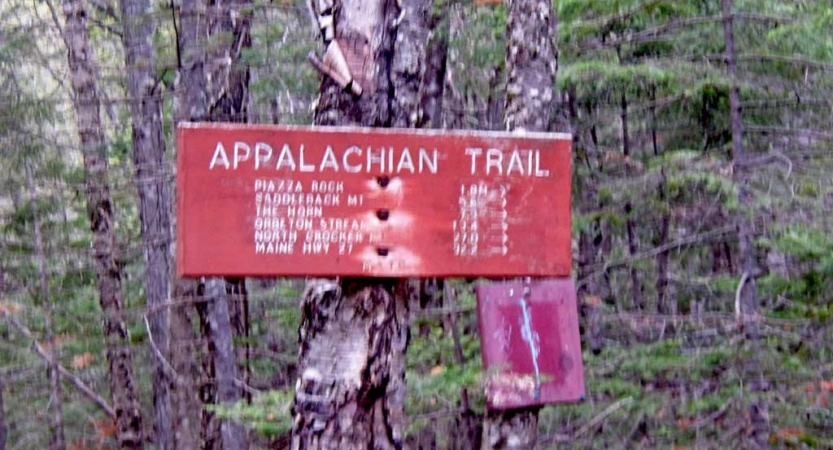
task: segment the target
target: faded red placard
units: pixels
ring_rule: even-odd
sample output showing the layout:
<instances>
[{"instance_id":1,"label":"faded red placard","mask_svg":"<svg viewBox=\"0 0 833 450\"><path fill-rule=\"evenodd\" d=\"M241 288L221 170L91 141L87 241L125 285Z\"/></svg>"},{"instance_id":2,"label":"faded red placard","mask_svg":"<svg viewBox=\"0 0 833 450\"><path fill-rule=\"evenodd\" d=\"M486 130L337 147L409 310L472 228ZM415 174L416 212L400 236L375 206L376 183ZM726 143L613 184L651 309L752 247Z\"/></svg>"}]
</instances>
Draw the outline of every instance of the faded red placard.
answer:
<instances>
[{"instance_id":1,"label":"faded red placard","mask_svg":"<svg viewBox=\"0 0 833 450\"><path fill-rule=\"evenodd\" d=\"M564 134L432 131L227 124L183 124L177 131L177 184L178 188L177 269L179 276L320 276L568 276L571 268L570 221L570 136Z\"/></svg>"},{"instance_id":2,"label":"faded red placard","mask_svg":"<svg viewBox=\"0 0 833 450\"><path fill-rule=\"evenodd\" d=\"M486 372L485 387L488 407L495 409L511 409L544 404L579 401L584 397L584 379L577 311L575 284L572 279L551 279L526 283L521 281L495 282L478 285L476 289L482 360Z\"/></svg>"}]
</instances>

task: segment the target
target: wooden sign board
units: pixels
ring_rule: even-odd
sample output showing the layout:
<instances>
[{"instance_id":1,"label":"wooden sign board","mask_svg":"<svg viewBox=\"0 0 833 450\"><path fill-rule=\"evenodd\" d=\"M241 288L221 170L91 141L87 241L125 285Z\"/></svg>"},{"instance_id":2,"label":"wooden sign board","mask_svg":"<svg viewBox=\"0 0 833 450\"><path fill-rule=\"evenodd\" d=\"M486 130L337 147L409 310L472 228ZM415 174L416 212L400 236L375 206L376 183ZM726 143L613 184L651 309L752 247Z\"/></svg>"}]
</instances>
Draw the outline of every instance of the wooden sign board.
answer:
<instances>
[{"instance_id":1,"label":"wooden sign board","mask_svg":"<svg viewBox=\"0 0 833 450\"><path fill-rule=\"evenodd\" d=\"M565 134L432 131L221 124L183 124L178 130L178 192L177 269L179 276L377 276L384 277L431 276L569 276L571 267L570 164L570 136Z\"/></svg>"},{"instance_id":2,"label":"wooden sign board","mask_svg":"<svg viewBox=\"0 0 833 450\"><path fill-rule=\"evenodd\" d=\"M575 284L571 279L550 279L526 284L519 281L489 283L477 286L478 317L481 340L481 354L486 374L486 394L488 407L495 409L511 409L545 404L578 401L584 398L584 380L577 312Z\"/></svg>"}]
</instances>

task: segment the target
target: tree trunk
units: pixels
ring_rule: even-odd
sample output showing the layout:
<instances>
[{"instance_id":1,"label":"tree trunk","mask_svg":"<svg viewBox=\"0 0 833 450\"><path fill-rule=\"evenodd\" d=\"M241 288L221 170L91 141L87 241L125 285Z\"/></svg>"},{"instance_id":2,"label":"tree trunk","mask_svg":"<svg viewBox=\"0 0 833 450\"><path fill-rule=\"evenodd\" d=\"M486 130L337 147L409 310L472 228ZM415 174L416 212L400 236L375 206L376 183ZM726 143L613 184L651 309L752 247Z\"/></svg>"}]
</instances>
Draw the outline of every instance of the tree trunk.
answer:
<instances>
[{"instance_id":1,"label":"tree trunk","mask_svg":"<svg viewBox=\"0 0 833 450\"><path fill-rule=\"evenodd\" d=\"M171 294L172 256L171 216L172 198L169 179L170 169L165 154L165 140L163 135L161 98L157 87L155 50L152 40L154 30L151 0L120 0L123 26L123 41L132 126L133 156L135 167L135 182L137 186L145 268L145 290L149 327L156 349L164 358L169 358L168 337L168 310L166 305ZM162 362L155 357L153 375L154 434L158 450L170 450L172 445L169 385Z\"/></svg>"},{"instance_id":2,"label":"tree trunk","mask_svg":"<svg viewBox=\"0 0 833 450\"><path fill-rule=\"evenodd\" d=\"M41 230L40 215L36 200L36 191L31 167L27 162L26 167L26 183L33 215L32 220L34 242L39 284L38 289L38 295L40 302L44 307L44 317L45 339L49 350L47 362L53 408L53 412L50 425L51 431L50 450L62 450L66 448L63 418L63 398L60 379L60 373L58 367L58 353L57 342L54 337L51 318L52 311L48 280L46 270L46 254Z\"/></svg>"},{"instance_id":3,"label":"tree trunk","mask_svg":"<svg viewBox=\"0 0 833 450\"><path fill-rule=\"evenodd\" d=\"M0 450L6 450L7 434L6 420L5 416L4 397L4 384L3 375L4 374L0 373ZM2 288L0 288L0 292L2 292Z\"/></svg>"},{"instance_id":4,"label":"tree trunk","mask_svg":"<svg viewBox=\"0 0 833 450\"><path fill-rule=\"evenodd\" d=\"M208 341L211 371L212 394L215 398L213 403L223 404L234 404L240 399L240 393L235 383L237 376L237 369L229 310L228 286L225 280L221 278L208 278L205 283L205 291L203 296L207 312L206 331L205 336ZM243 449L245 445L245 433L241 425L231 420L225 420L219 424L219 439L214 445L205 445L201 448L213 448L231 450Z\"/></svg>"},{"instance_id":5,"label":"tree trunk","mask_svg":"<svg viewBox=\"0 0 833 450\"><path fill-rule=\"evenodd\" d=\"M294 409L295 418L292 434L292 449L386 450L402 448L404 414L402 402L404 395L405 355L408 338L407 284L396 280L342 280L340 284L327 280L314 280L308 284L302 303L302 322L299 332L301 344L298 379Z\"/></svg>"},{"instance_id":6,"label":"tree trunk","mask_svg":"<svg viewBox=\"0 0 833 450\"><path fill-rule=\"evenodd\" d=\"M176 378L171 387L171 427L173 438L172 447L177 450L181 449L188 450L195 449L200 436L200 412L201 408L197 392L195 373L197 369L194 357L195 349L192 313L193 305L197 298L197 281L192 279L176 279L174 297L176 303L170 309L170 326L169 331L171 364L176 374Z\"/></svg>"},{"instance_id":7,"label":"tree trunk","mask_svg":"<svg viewBox=\"0 0 833 450\"><path fill-rule=\"evenodd\" d=\"M120 264L116 261L115 249L116 245L113 207L109 189L107 149L100 121L100 104L97 85L98 76L93 53L88 45L87 14L83 0L63 0L63 9L66 21L64 38L67 46L74 105L84 162L87 209L93 238L92 249L96 269L101 308L104 315L104 334L109 369L111 393L116 414L116 430L119 447L123 449L141 449L143 443L141 411L136 396L128 333L122 315L123 296L121 283L122 271Z\"/></svg>"},{"instance_id":8,"label":"tree trunk","mask_svg":"<svg viewBox=\"0 0 833 450\"><path fill-rule=\"evenodd\" d=\"M398 26L394 48L391 78L395 94L393 99L392 126L404 128L414 128L421 122L420 81L425 77L426 61L426 47L429 33L428 26L431 10L432 0L413 0L402 3L402 19Z\"/></svg>"},{"instance_id":9,"label":"tree trunk","mask_svg":"<svg viewBox=\"0 0 833 450\"><path fill-rule=\"evenodd\" d=\"M543 0L507 0L507 45L506 52L507 92L504 122L507 130L546 131L550 124L554 97L556 63L551 33L553 29L552 2ZM482 446L482 450L503 449L531 449L535 447L537 436L538 408L502 411L489 411L485 422Z\"/></svg>"},{"instance_id":10,"label":"tree trunk","mask_svg":"<svg viewBox=\"0 0 833 450\"><path fill-rule=\"evenodd\" d=\"M339 283L327 280L309 281L302 302L302 320L300 331L299 374L293 411L295 416L291 442L292 449L402 449L404 433L405 353L408 341L408 310L410 289L406 281L375 279L341 279ZM415 55L395 55L393 29L399 10L392 0L342 0L316 14L321 15L333 14L334 41L344 51L347 62L368 54L362 73L352 73L353 82L361 87L361 97L343 89L327 76L322 82L314 121L320 125L390 126L396 116L405 117L395 100L397 90L414 91L402 81L418 82L419 78L411 80L393 79L397 58L411 59ZM413 50L419 43L400 43L400 51ZM421 20L406 13L401 20ZM403 39L412 39L406 32ZM325 42L329 41L325 30Z\"/></svg>"},{"instance_id":11,"label":"tree trunk","mask_svg":"<svg viewBox=\"0 0 833 450\"><path fill-rule=\"evenodd\" d=\"M225 1L185 0L182 4L181 36L180 45L183 57L180 72L180 99L175 121L199 121L203 120L246 123L247 119L249 68L240 62L243 50L251 45L250 30L251 0L237 0ZM240 424L230 420L220 422L206 405L232 404L244 398L242 389L237 386L239 361L243 366L248 355L248 343L237 352L233 346L234 335L245 338L248 334L248 318L244 281L210 277L200 281L180 280L188 295L196 295L203 337L202 376L199 384L200 418L186 408L195 401L196 392L183 392L181 413L187 415L179 422L183 426L195 427L200 423L199 440L202 449L243 449L247 447L245 431ZM183 350L180 363L184 367L196 367L192 355L187 355ZM178 322L191 325L191 316L181 307ZM191 390L197 387L194 378L184 380L183 389ZM196 429L181 429L186 438L196 440ZM182 339L193 338L182 332ZM226 46L222 40L231 38Z\"/></svg>"},{"instance_id":12,"label":"tree trunk","mask_svg":"<svg viewBox=\"0 0 833 450\"><path fill-rule=\"evenodd\" d=\"M442 127L443 111L443 101L449 40L448 2L442 1L439 6L442 10L431 17L431 29L426 46L425 69L423 73L421 84L420 117L418 128L438 128Z\"/></svg>"},{"instance_id":13,"label":"tree trunk","mask_svg":"<svg viewBox=\"0 0 833 450\"><path fill-rule=\"evenodd\" d=\"M174 297L176 304L170 309L170 335L171 363L177 375L171 394L173 445L174 449L196 449L202 436L202 408L198 392L198 366L195 359L196 347L194 330L194 305L200 300L198 280L177 278L174 282ZM179 37L178 41L180 60L174 107L174 124L184 121L201 121L207 118L208 104L205 74L207 41L206 0L182 0L180 6Z\"/></svg>"},{"instance_id":14,"label":"tree trunk","mask_svg":"<svg viewBox=\"0 0 833 450\"><path fill-rule=\"evenodd\" d=\"M676 305L676 301L671 299L669 295L669 290L668 267L670 254L670 250L661 250L656 257L656 266L657 276L656 287L658 299L657 302L657 309L660 314L676 314L677 310ZM666 210L661 211L659 238L657 245L660 248L664 248L668 243L670 223L670 212ZM665 204L667 201L666 190L666 177L664 169L661 174L661 181L658 188L661 202L663 203L663 208L671 208Z\"/></svg>"},{"instance_id":15,"label":"tree trunk","mask_svg":"<svg viewBox=\"0 0 833 450\"><path fill-rule=\"evenodd\" d=\"M245 367L248 354L248 342L235 351L233 337L244 338L248 335L247 308L248 300L246 296L245 279L228 279L211 277L203 281L204 303L200 304L204 312L203 337L208 347L208 360L204 361L205 373L209 375L205 392L210 395L201 397L204 404L222 404L231 405L246 397L237 385L240 371L238 365ZM251 47L250 25L252 0L209 0L209 7L212 12L208 21L209 48L215 49L214 54L209 54L208 61L224 61L219 65L206 68L211 82L207 84L210 96L207 121L218 122L247 123L249 82L250 72L247 64L241 63L242 52ZM247 447L245 430L240 424L232 420L217 421L212 412L204 408L204 449L242 450Z\"/></svg>"},{"instance_id":16,"label":"tree trunk","mask_svg":"<svg viewBox=\"0 0 833 450\"><path fill-rule=\"evenodd\" d=\"M750 158L743 145L743 123L737 77L736 54L733 21L733 0L722 0L722 14L725 42L725 53L728 74L732 81L729 95L732 135L732 154L734 166L733 178L738 187L739 203L742 209L737 215L740 261L742 272L738 290L736 310L741 321L746 338L751 344L753 356L746 362L746 373L754 377L749 383L752 393L762 391L765 387L758 350L760 336L759 323L761 313L757 298L756 278L759 270L756 262L755 239L752 219L754 204L753 194L748 186L750 166L746 163ZM768 448L769 425L768 406L761 396L753 395L749 407L750 432L743 436L744 448L763 449Z\"/></svg>"},{"instance_id":17,"label":"tree trunk","mask_svg":"<svg viewBox=\"0 0 833 450\"><path fill-rule=\"evenodd\" d=\"M636 240L636 235L635 222L632 216L633 212L633 208L630 201L625 201L624 210L626 217L626 230L629 254L631 258L631 269L630 267L632 307L638 310L642 310L643 305L641 284L639 278L638 270L632 265L638 251ZM621 111L622 142L623 154L625 161L626 175L630 178L631 172L629 159L631 155L631 149L628 114L628 104L626 94L622 91L621 98Z\"/></svg>"},{"instance_id":18,"label":"tree trunk","mask_svg":"<svg viewBox=\"0 0 833 450\"><path fill-rule=\"evenodd\" d=\"M656 264L657 278L656 282L657 298L657 311L661 314L677 314L677 299L672 299L669 292L668 268L670 255L670 250L663 250L656 255ZM667 188L667 178L664 170L661 170L661 182L658 187L660 199L663 209L661 213L659 235L657 247L664 248L668 242L671 214L666 192ZM651 139L654 157L658 157L660 153L657 126L656 103L656 88L652 86L650 101Z\"/></svg>"},{"instance_id":19,"label":"tree trunk","mask_svg":"<svg viewBox=\"0 0 833 450\"><path fill-rule=\"evenodd\" d=\"M446 48L445 65L445 71L442 90L442 96L438 110L443 129L467 129L466 120L465 100L463 94L460 90L458 77L464 76L466 68L459 62L460 49L449 46L449 42L454 42L466 28L466 18L465 5L461 3L455 3L449 8L448 21L448 37L445 43Z\"/></svg>"}]
</instances>

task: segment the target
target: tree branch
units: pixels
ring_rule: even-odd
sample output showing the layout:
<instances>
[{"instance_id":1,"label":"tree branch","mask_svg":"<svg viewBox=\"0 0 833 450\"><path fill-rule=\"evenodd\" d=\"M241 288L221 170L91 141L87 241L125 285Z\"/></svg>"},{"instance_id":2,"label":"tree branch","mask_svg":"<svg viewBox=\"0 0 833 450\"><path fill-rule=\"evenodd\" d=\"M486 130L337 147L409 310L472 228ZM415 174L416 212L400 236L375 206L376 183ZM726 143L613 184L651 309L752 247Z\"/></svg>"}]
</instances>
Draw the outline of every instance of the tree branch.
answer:
<instances>
[{"instance_id":1,"label":"tree branch","mask_svg":"<svg viewBox=\"0 0 833 450\"><path fill-rule=\"evenodd\" d=\"M107 402L104 398L99 395L76 376L70 372L62 365L58 364L58 371L65 377L85 395L107 413L111 418L115 419L116 415L114 410ZM32 347L37 354L46 362L50 362L50 357L46 350L40 345L32 332L15 317L11 314L3 311L1 316L5 318L28 339L32 340Z\"/></svg>"}]
</instances>

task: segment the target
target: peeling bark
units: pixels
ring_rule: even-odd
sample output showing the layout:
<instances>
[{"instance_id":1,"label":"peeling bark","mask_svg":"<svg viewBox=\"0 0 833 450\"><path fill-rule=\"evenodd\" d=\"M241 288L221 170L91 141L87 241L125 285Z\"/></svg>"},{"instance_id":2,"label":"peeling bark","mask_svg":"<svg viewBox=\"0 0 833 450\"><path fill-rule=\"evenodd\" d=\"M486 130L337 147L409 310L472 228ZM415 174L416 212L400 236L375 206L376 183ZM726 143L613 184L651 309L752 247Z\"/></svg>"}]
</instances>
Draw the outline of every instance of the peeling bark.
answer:
<instances>
[{"instance_id":1,"label":"peeling bark","mask_svg":"<svg viewBox=\"0 0 833 450\"><path fill-rule=\"evenodd\" d=\"M408 342L408 307L412 291L407 281L371 279L343 279L338 282L327 280L310 280L302 301L302 323L300 327L299 377L296 388L291 448L296 450L317 449L401 449L404 437L405 354ZM335 38L345 55L354 81L362 87L363 95L357 96L325 76L322 82L314 120L318 125L344 125L389 126L394 120L397 106L392 96L397 85L393 82L394 46L394 25L400 11L393 1L386 0L343 0L334 3Z\"/></svg>"},{"instance_id":2,"label":"peeling bark","mask_svg":"<svg viewBox=\"0 0 833 450\"><path fill-rule=\"evenodd\" d=\"M343 280L341 284L328 280L313 280L308 285L302 301L302 323L298 334L301 342L299 372L294 409L295 419L292 437L292 449L402 449L404 412L402 406L404 387L405 351L408 341L407 283L393 280L372 282L360 280Z\"/></svg>"},{"instance_id":3,"label":"peeling bark","mask_svg":"<svg viewBox=\"0 0 833 450\"><path fill-rule=\"evenodd\" d=\"M83 0L63 0L63 10L66 22L64 37L67 47L74 106L76 114L78 132L83 152L87 208L93 240L92 247L96 270L101 307L104 315L104 332L109 369L111 393L116 414L116 436L120 449L141 449L143 444L141 411L136 396L128 333L122 314L123 295L122 288L122 270L116 259L115 219L109 187L107 149L100 121L100 102L98 96L97 82L98 76L93 54L88 45L87 14Z\"/></svg>"},{"instance_id":4,"label":"peeling bark","mask_svg":"<svg viewBox=\"0 0 833 450\"><path fill-rule=\"evenodd\" d=\"M127 88L131 102L133 156L135 167L135 180L139 196L139 207L145 267L145 292L148 309L153 312L147 317L155 345L164 357L168 358L168 310L164 307L171 295L172 255L172 235L171 219L172 195L168 176L170 172L165 153L166 148L163 134L161 96L157 87L155 50L152 40L154 30L153 19L150 15L152 8L151 0L120 0L123 25L123 43L127 73ZM154 429L157 449L166 450L171 449L171 441L169 384L161 361L155 358L153 376Z\"/></svg>"}]
</instances>

